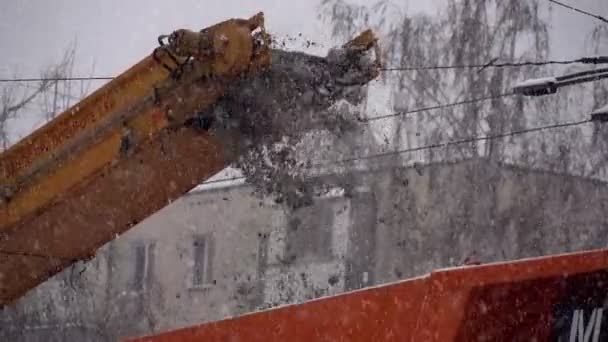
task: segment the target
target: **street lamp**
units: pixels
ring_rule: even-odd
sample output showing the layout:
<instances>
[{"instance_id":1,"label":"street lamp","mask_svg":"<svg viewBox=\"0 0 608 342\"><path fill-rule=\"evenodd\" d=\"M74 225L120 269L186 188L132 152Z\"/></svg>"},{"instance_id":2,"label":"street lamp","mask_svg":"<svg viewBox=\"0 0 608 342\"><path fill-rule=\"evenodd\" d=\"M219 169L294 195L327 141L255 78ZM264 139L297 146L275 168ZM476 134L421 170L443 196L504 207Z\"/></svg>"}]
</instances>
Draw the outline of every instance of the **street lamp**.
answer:
<instances>
[{"instance_id":1,"label":"street lamp","mask_svg":"<svg viewBox=\"0 0 608 342\"><path fill-rule=\"evenodd\" d=\"M594 110L591 114L591 121L602 122L608 122L608 104L596 110Z\"/></svg>"},{"instance_id":2,"label":"street lamp","mask_svg":"<svg viewBox=\"0 0 608 342\"><path fill-rule=\"evenodd\" d=\"M530 79L516 84L513 88L514 93L529 96L540 96L545 95L552 94L556 93L558 88L557 83L558 83L557 78L553 77L545 77L547 78Z\"/></svg>"},{"instance_id":3,"label":"street lamp","mask_svg":"<svg viewBox=\"0 0 608 342\"><path fill-rule=\"evenodd\" d=\"M555 77L550 77L531 79L516 84L513 88L513 93L529 96L540 96L552 94L555 94L560 87L568 86L578 84L595 81L608 78L608 68L600 68L602 69L591 70Z\"/></svg>"}]
</instances>

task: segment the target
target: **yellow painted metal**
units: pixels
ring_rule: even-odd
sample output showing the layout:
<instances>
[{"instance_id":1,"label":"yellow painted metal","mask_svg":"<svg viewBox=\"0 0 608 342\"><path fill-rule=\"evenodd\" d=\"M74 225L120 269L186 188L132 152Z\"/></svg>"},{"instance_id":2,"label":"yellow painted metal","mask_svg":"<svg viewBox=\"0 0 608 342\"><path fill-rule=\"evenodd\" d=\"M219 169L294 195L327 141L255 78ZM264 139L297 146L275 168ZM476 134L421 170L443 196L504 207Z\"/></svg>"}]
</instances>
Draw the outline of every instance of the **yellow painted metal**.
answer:
<instances>
[{"instance_id":1,"label":"yellow painted metal","mask_svg":"<svg viewBox=\"0 0 608 342\"><path fill-rule=\"evenodd\" d=\"M16 194L14 198L0 212L0 229L9 227L19 221L22 217L22 213L33 213L38 209L42 209L44 205L49 203L55 198L59 199L60 195L64 193L74 186L83 181L92 171L100 169L110 161L114 159L118 153L123 135L122 129L118 128L98 144L90 147L83 153L67 160L58 167L53 173L39 177L33 185L25 188Z\"/></svg>"},{"instance_id":2,"label":"yellow painted metal","mask_svg":"<svg viewBox=\"0 0 608 342\"><path fill-rule=\"evenodd\" d=\"M381 49L378 43L378 39L372 30L368 29L360 34L356 37L350 41L343 45L342 47L350 50L354 52L368 51L373 49L375 56L374 63L376 67L374 70L374 78L378 76L382 67L383 60L382 59Z\"/></svg>"},{"instance_id":3,"label":"yellow painted metal","mask_svg":"<svg viewBox=\"0 0 608 342\"><path fill-rule=\"evenodd\" d=\"M145 95L149 93L154 85L167 78L168 72L151 57L147 57L143 60L66 111L0 155L0 185L16 185L18 178L49 158L70 140L86 129L94 126L105 117L125 108Z\"/></svg>"},{"instance_id":4,"label":"yellow painted metal","mask_svg":"<svg viewBox=\"0 0 608 342\"><path fill-rule=\"evenodd\" d=\"M270 64L269 38L264 31L262 13L248 19L230 19L179 40L176 33L171 43L161 49L162 54L151 55L4 153L0 154L0 198L0 230L0 305L13 301L30 289L75 261L89 257L99 247L188 191L225 167L232 161L223 141L218 138L182 125L186 120L215 103L231 83ZM352 44L352 48L365 47L376 40L372 33L368 33ZM178 68L171 78L166 66Z\"/></svg>"},{"instance_id":5,"label":"yellow painted metal","mask_svg":"<svg viewBox=\"0 0 608 342\"><path fill-rule=\"evenodd\" d=\"M210 65L211 72L216 75L245 72L249 64L242 61L251 60L251 54L255 52L255 41L251 39L256 29L264 27L264 17L261 12L249 19L232 19L210 27L198 32L182 29L173 32L169 37L169 45L167 49L176 55L183 58L190 57L201 60L214 56ZM262 29L260 38L265 44L269 44L269 40Z\"/></svg>"},{"instance_id":6,"label":"yellow painted metal","mask_svg":"<svg viewBox=\"0 0 608 342\"><path fill-rule=\"evenodd\" d=\"M167 79L168 72L150 56L46 125L0 156L0 186L11 189L10 202L0 208L0 229L7 228L50 203L52 199L76 184L86 175L91 174L115 158L117 152L97 154L95 149L86 151L86 147L93 142L96 135L107 135L108 128L123 127L128 128L138 141L151 137L159 130L168 125L168 118L156 111L156 116L140 115L139 109L129 108L145 97L153 96L155 86L159 90L155 92L161 96L178 96L174 89L176 82ZM201 60L190 65L189 71L179 82L193 88L191 81L208 75L209 71L215 76L237 75L249 69L254 51L250 22L263 22L258 15L249 20L232 19L203 30L203 34L212 38L218 45L208 60ZM77 168L70 164L75 150L84 149L87 157L96 161L83 164ZM191 101L197 97L179 95L179 100ZM114 135L102 139L117 139ZM169 111L168 117L176 119Z\"/></svg>"},{"instance_id":7,"label":"yellow painted metal","mask_svg":"<svg viewBox=\"0 0 608 342\"><path fill-rule=\"evenodd\" d=\"M210 38L212 49L182 65L180 78L170 77L163 64L178 67L167 53L158 55L160 63L151 55L52 121L0 155L0 189L9 194L4 202L0 201L0 294L0 304L11 301L72 262L90 255L100 246L225 167L231 161L224 154L222 142L181 127L185 120L216 102L230 82L269 64L271 55L267 44L259 45L260 36L253 31L260 29L264 40L263 17L260 13L249 20L233 19L210 27L199 33ZM187 59L178 56L177 63L184 63ZM171 184L167 188L158 185L163 183Z\"/></svg>"}]
</instances>

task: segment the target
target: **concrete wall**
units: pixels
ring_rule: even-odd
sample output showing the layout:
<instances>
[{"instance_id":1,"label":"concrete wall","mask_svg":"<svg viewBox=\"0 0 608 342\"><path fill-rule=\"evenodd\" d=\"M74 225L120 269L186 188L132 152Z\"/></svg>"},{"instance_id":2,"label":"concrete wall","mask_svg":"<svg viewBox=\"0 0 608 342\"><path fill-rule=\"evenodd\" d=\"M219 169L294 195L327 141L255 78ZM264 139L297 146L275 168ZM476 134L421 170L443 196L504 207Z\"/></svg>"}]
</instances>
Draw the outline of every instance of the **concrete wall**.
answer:
<instances>
[{"instance_id":1,"label":"concrete wall","mask_svg":"<svg viewBox=\"0 0 608 342\"><path fill-rule=\"evenodd\" d=\"M226 189L207 191L187 196L149 218L134 230L127 233L116 242L113 253L115 270L112 280L116 296L124 296L123 305L137 301L145 305L142 309L151 317L147 325L142 326L140 331L156 331L182 325L194 324L203 320L214 320L249 311L261 300L257 298L258 256L258 245L261 237L275 229L274 224L281 213L272 206L249 195L250 189L240 186ZM151 278L147 280L149 288L141 293L130 293L120 290L134 279L134 267L133 263L135 246L143 242L155 244L153 267ZM206 243L205 263L207 268L203 284L194 284L193 271L195 266L194 245L202 238ZM125 314L119 311L117 317Z\"/></svg>"},{"instance_id":2,"label":"concrete wall","mask_svg":"<svg viewBox=\"0 0 608 342\"><path fill-rule=\"evenodd\" d=\"M373 176L380 205L377 218L378 244L384 248L376 248L376 276L383 281L419 275L438 267L460 265L469 256L484 262L507 260L567 252L584 249L605 247L608 242L608 222L606 212L608 201L608 188L605 183L566 175L527 170L512 166L492 164L486 160L472 160L464 162L390 171L386 176Z\"/></svg>"},{"instance_id":3,"label":"concrete wall","mask_svg":"<svg viewBox=\"0 0 608 342\"><path fill-rule=\"evenodd\" d=\"M183 197L102 249L91 262L69 269L29 294L15 305L4 309L1 318L0 340L22 341L71 340L113 340L117 337L150 333L232 316L258 309L296 302L422 274L437 268L462 264L465 258L472 255L484 262L602 247L608 242L608 221L605 214L608 201L608 187L603 183L575 177L493 164L484 159L349 174L350 186L345 195L318 198L312 207L290 212L268 200L260 200L251 195L251 187L241 186L197 192ZM205 280L201 286L192 286L197 263L195 242L205 240Z\"/></svg>"}]
</instances>

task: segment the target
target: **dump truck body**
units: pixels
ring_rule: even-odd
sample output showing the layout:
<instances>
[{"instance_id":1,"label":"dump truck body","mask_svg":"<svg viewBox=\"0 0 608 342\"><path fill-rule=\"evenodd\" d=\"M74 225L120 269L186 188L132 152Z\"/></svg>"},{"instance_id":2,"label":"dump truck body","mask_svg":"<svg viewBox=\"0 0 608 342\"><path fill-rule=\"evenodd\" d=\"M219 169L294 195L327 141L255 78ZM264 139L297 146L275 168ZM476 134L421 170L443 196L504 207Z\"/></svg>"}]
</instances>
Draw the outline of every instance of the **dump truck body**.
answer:
<instances>
[{"instance_id":1,"label":"dump truck body","mask_svg":"<svg viewBox=\"0 0 608 342\"><path fill-rule=\"evenodd\" d=\"M423 277L279 308L157 335L129 340L133 342L260 341L515 341L534 341L595 342L608 340L608 324L604 310L608 296L608 251L601 250L518 261L440 270Z\"/></svg>"}]
</instances>

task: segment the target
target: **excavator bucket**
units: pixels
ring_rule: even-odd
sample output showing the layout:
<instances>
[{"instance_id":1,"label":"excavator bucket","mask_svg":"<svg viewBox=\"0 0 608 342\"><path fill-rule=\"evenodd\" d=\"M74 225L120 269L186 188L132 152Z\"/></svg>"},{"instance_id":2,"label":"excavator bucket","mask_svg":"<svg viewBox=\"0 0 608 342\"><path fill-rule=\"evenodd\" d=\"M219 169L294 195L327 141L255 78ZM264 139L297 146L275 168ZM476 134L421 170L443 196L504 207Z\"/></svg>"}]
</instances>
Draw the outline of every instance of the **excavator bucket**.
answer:
<instances>
[{"instance_id":1,"label":"excavator bucket","mask_svg":"<svg viewBox=\"0 0 608 342\"><path fill-rule=\"evenodd\" d=\"M271 56L282 56L284 64L290 53L271 50L269 37L264 28L264 15L260 13L248 19L231 19L196 32L182 29L158 38L160 46L149 56L0 155L0 306L11 302L75 261L91 258L98 248L234 162L237 153L229 149L231 142L243 141L243 132L229 129L210 131L207 125L192 124L204 121L205 116L240 85L260 80L263 74L293 80L286 72L294 68L272 68ZM369 31L349 44L348 53L353 53L355 63L376 40ZM361 84L370 81L377 73L377 68L361 61L354 66L358 71L345 78ZM332 63L325 63L321 57L294 54L294 58L302 58L314 61L318 67L329 68ZM258 87L253 87L253 99L274 97ZM270 104L260 101L254 111L271 112ZM338 96L330 96L318 108L328 107ZM315 77L305 74L300 81L302 86ZM292 95L289 101L305 101L304 96ZM349 65L352 59L337 59ZM335 68L340 76L344 68ZM317 70L322 76L329 73Z\"/></svg>"},{"instance_id":2,"label":"excavator bucket","mask_svg":"<svg viewBox=\"0 0 608 342\"><path fill-rule=\"evenodd\" d=\"M350 49L356 51L362 52L373 51L375 55L375 64L377 68L376 70L379 74L379 70L382 66L382 58L381 51L380 47L378 43L378 38L374 35L373 31L368 29L344 45L343 48Z\"/></svg>"},{"instance_id":3,"label":"excavator bucket","mask_svg":"<svg viewBox=\"0 0 608 342\"><path fill-rule=\"evenodd\" d=\"M264 341L413 341L443 342L448 341L491 341L495 342L532 341L596 342L608 340L608 321L604 312L608 298L608 250L601 250L518 261L440 270L423 277L299 304L151 336L134 339L129 342Z\"/></svg>"}]
</instances>

